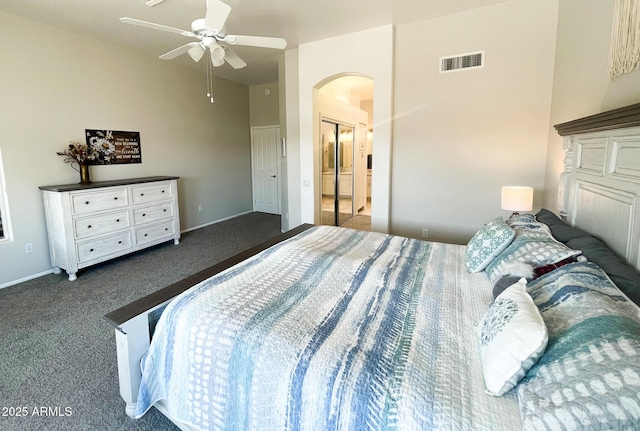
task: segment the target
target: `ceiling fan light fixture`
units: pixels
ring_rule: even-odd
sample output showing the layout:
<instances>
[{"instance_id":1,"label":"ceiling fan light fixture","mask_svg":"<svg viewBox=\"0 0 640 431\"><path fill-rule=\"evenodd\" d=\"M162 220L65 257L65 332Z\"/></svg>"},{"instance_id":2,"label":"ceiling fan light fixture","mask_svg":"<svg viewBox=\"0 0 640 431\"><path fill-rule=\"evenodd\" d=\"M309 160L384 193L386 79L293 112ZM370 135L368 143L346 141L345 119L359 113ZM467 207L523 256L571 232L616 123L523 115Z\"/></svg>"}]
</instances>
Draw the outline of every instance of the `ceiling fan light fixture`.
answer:
<instances>
[{"instance_id":1,"label":"ceiling fan light fixture","mask_svg":"<svg viewBox=\"0 0 640 431\"><path fill-rule=\"evenodd\" d=\"M287 45L286 40L281 38L243 35L227 35L225 24L232 8L221 0L206 0L206 14L204 18L197 19L192 22L190 31L127 17L119 18L123 23L181 35L200 40L196 42L189 42L158 57L163 60L171 60L187 52L195 62L199 62L208 48L211 61L206 61L208 91L207 96L213 104L213 80L212 67L218 67L227 63L234 69L242 69L248 65L233 51L227 45L235 45L276 49L284 49ZM137 0L146 4L151 7L165 0ZM223 42L222 46L217 42Z\"/></svg>"},{"instance_id":2,"label":"ceiling fan light fixture","mask_svg":"<svg viewBox=\"0 0 640 431\"><path fill-rule=\"evenodd\" d=\"M205 52L205 48L200 44L197 44L190 48L187 52L192 59L196 62L199 62Z\"/></svg>"},{"instance_id":3,"label":"ceiling fan light fixture","mask_svg":"<svg viewBox=\"0 0 640 431\"><path fill-rule=\"evenodd\" d=\"M209 47L211 54L211 61L213 66L217 67L223 65L224 63L225 50L221 46L214 42L209 45Z\"/></svg>"},{"instance_id":4,"label":"ceiling fan light fixture","mask_svg":"<svg viewBox=\"0 0 640 431\"><path fill-rule=\"evenodd\" d=\"M213 58L211 62L214 67L218 67L223 65L224 64L224 60L217 60Z\"/></svg>"}]
</instances>

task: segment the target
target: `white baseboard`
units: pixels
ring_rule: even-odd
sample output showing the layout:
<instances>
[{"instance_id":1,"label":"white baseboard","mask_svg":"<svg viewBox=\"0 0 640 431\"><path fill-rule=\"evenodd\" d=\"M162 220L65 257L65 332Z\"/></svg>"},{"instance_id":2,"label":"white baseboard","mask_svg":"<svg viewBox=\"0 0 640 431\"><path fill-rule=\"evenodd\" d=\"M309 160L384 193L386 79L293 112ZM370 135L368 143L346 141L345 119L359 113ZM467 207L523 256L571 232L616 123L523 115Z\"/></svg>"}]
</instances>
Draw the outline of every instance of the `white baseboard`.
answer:
<instances>
[{"instance_id":1,"label":"white baseboard","mask_svg":"<svg viewBox=\"0 0 640 431\"><path fill-rule=\"evenodd\" d=\"M234 215L217 220L204 224L183 230L181 230L181 233L185 233L225 221L231 219L244 215L249 214L255 212L252 210L244 212ZM11 281L0 285L0 289L15 285L20 283L34 279L39 277L53 273L53 269L51 269L46 271L28 276L23 278Z\"/></svg>"},{"instance_id":2,"label":"white baseboard","mask_svg":"<svg viewBox=\"0 0 640 431\"><path fill-rule=\"evenodd\" d=\"M205 227L222 222L228 220L244 215L249 214L254 212L253 210L249 210L249 211L244 212L224 218L220 219L200 225L190 228L182 230L181 229L181 233L184 233L196 230Z\"/></svg>"},{"instance_id":3,"label":"white baseboard","mask_svg":"<svg viewBox=\"0 0 640 431\"><path fill-rule=\"evenodd\" d=\"M41 277L42 276L50 274L54 272L52 268L50 270L35 274L16 280L11 281L0 285L0 289L8 287L17 284L37 278Z\"/></svg>"}]
</instances>

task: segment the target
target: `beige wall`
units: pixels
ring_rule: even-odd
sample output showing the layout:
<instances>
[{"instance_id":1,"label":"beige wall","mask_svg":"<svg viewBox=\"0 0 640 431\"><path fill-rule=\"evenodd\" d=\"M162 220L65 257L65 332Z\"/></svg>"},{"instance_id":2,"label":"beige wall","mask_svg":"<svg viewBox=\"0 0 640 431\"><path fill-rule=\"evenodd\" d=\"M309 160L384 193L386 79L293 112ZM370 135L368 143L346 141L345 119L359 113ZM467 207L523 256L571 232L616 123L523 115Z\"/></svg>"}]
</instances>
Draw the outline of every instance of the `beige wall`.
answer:
<instances>
[{"instance_id":1,"label":"beige wall","mask_svg":"<svg viewBox=\"0 0 640 431\"><path fill-rule=\"evenodd\" d=\"M14 233L14 242L0 242L0 286L51 270L50 265L42 199L38 186L79 182L79 175L56 154L71 140L82 140L85 128L140 131L141 136L142 164L91 167L93 181L160 175L179 175L180 214L182 229L189 229L251 210L250 141L248 87L218 79L214 82L215 104L209 104L205 92L204 71L187 68L7 14L0 12L0 51L2 55L0 135L0 146L5 170L7 191ZM24 243L33 243L34 253L24 254ZM203 211L198 213L198 205L203 205Z\"/></svg>"},{"instance_id":2,"label":"beige wall","mask_svg":"<svg viewBox=\"0 0 640 431\"><path fill-rule=\"evenodd\" d=\"M360 106L360 108L368 113L368 124L370 128L373 124L373 100L364 100L366 101L361 101Z\"/></svg>"},{"instance_id":3,"label":"beige wall","mask_svg":"<svg viewBox=\"0 0 640 431\"><path fill-rule=\"evenodd\" d=\"M563 167L562 139L556 132L553 125L590 115L640 102L640 69L610 80L608 73L609 46L611 34L614 2L597 0L561 0L558 21L558 29L551 115L551 126L549 132L544 200L544 206L557 213L557 195L558 179Z\"/></svg>"},{"instance_id":4,"label":"beige wall","mask_svg":"<svg viewBox=\"0 0 640 431\"><path fill-rule=\"evenodd\" d=\"M429 229L429 240L460 243L466 243L483 224L499 215L508 216L508 212L500 210L500 190L503 185L534 186L536 207L541 205L551 100L557 9L558 1L515 0L442 18L397 27L396 34L395 91L392 184L392 233L420 238L423 227ZM485 68L439 75L439 57L486 50Z\"/></svg>"},{"instance_id":5,"label":"beige wall","mask_svg":"<svg viewBox=\"0 0 640 431\"><path fill-rule=\"evenodd\" d=\"M280 75L280 87L286 90L280 93L284 96L286 112L283 119L284 125L281 136L286 139L286 156L282 168L284 174L283 187L282 227L284 231L289 230L301 224L302 220L301 210L302 206L302 189L300 150L301 150L299 106L299 54L298 49L292 49L285 52L284 61L279 65Z\"/></svg>"},{"instance_id":6,"label":"beige wall","mask_svg":"<svg viewBox=\"0 0 640 431\"><path fill-rule=\"evenodd\" d=\"M318 137L314 133L314 125L319 120L313 116L314 104L314 90L338 77L352 74L361 75L373 79L374 83L373 137L376 155L373 160L372 186L371 226L373 231L385 232L389 230L391 146L393 95L393 69L394 31L393 26L388 25L301 45L298 51L298 75L290 77L292 81L297 78L298 84L298 98L299 142L295 153L299 155L299 174L295 176L293 170L289 169L289 183L296 182L301 183L300 194L300 220L290 219L290 225L294 227L303 222L313 223L316 212L316 205L319 200L317 183L320 179L317 171L318 161ZM288 118L288 127L294 126Z\"/></svg>"},{"instance_id":7,"label":"beige wall","mask_svg":"<svg viewBox=\"0 0 640 431\"><path fill-rule=\"evenodd\" d=\"M0 12L0 50L3 54L0 95L3 105L0 120L0 149L3 157L15 241L0 243L0 285L50 270L44 219L39 185L77 182L77 174L55 154L71 139L80 140L85 127L141 131L143 164L91 168L94 181L152 175L179 175L182 228L187 229L251 210L250 143L249 125L282 124L288 150L284 165L283 230L313 219L313 184L305 186L304 180L312 178L312 88L326 78L342 72L359 72L375 78L374 120L386 131L391 129L390 120L393 109L393 174L380 179L383 188L393 185L388 208L376 208L383 231L389 207L392 233L418 237L422 228L429 228L431 240L465 242L480 225L496 215L508 215L499 209L499 188L505 184L522 184L536 187L536 207L555 208L557 179L562 167L561 140L552 125L640 101L640 70L609 81L607 70L613 3L599 0L513 0L506 3L396 28L379 28L309 44L284 52L278 93L280 118L272 117L271 100L256 101L253 93L263 91L222 80L214 82L216 102L211 106L204 95L204 72L185 68ZM439 56L486 49L486 69L441 75L436 71ZM360 46L357 56L345 55L343 65L323 61L338 52L352 53L351 46ZM24 243L34 244L34 254L24 254ZM383 136L383 150L391 152L391 140ZM371 58L370 52L379 52L382 44L384 55Z\"/></svg>"},{"instance_id":8,"label":"beige wall","mask_svg":"<svg viewBox=\"0 0 640 431\"><path fill-rule=\"evenodd\" d=\"M299 65L300 177L289 179L301 183L301 221L313 221L315 188L313 128L314 117L310 113L312 89L343 73L360 73L374 78L374 195L372 201L372 222L374 230L387 231L387 216L391 233L419 237L423 228L429 229L431 240L465 243L482 224L498 215L508 216L508 212L500 210L500 188L505 185L529 185L536 189L535 208L542 204L551 102L558 7L558 1L513 0L505 3L436 19L398 27L394 31L384 27L373 39L374 29L302 45L299 49ZM437 61L441 56L475 51L486 50L486 65L485 69L440 75ZM393 141L379 140L375 134L388 130L392 123ZM370 54L391 43L392 57ZM391 187L390 193L376 198L376 177L382 187ZM388 99L385 85L389 77L393 83L393 99ZM377 76L365 70L371 66ZM367 44L376 39L375 47ZM341 61L324 61L329 58Z\"/></svg>"},{"instance_id":9,"label":"beige wall","mask_svg":"<svg viewBox=\"0 0 640 431\"><path fill-rule=\"evenodd\" d=\"M251 127L280 125L279 94L279 85L278 82L251 86L249 88L250 114L250 123ZM269 95L264 94L266 90L269 90Z\"/></svg>"}]
</instances>

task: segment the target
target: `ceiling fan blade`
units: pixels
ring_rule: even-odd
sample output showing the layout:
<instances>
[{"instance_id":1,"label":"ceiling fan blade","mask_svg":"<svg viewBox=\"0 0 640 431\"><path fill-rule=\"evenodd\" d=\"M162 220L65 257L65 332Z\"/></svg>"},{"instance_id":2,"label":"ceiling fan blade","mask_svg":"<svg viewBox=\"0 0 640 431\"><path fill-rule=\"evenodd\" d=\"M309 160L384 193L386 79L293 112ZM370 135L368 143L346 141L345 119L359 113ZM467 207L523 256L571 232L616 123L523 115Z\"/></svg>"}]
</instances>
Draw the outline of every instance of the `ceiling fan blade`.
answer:
<instances>
[{"instance_id":1,"label":"ceiling fan blade","mask_svg":"<svg viewBox=\"0 0 640 431\"><path fill-rule=\"evenodd\" d=\"M195 46L200 44L197 42L192 42L172 50L160 56L159 58L165 60L170 60L175 58L185 53Z\"/></svg>"},{"instance_id":2,"label":"ceiling fan blade","mask_svg":"<svg viewBox=\"0 0 640 431\"><path fill-rule=\"evenodd\" d=\"M227 47L226 49L225 47L225 55L224 60L231 66L235 69L239 69L243 68L247 65L237 54Z\"/></svg>"},{"instance_id":3,"label":"ceiling fan blade","mask_svg":"<svg viewBox=\"0 0 640 431\"><path fill-rule=\"evenodd\" d=\"M179 34L185 36L193 37L197 37L197 35L190 31L183 30L176 28L162 25L144 21L139 20L127 17L123 17L119 20L124 23L129 24L145 27L157 30Z\"/></svg>"},{"instance_id":4,"label":"ceiling fan blade","mask_svg":"<svg viewBox=\"0 0 640 431\"><path fill-rule=\"evenodd\" d=\"M228 35L224 38L224 42L231 44L238 45L260 47L278 49L284 49L287 45L286 40L282 38L268 37L255 36L233 35Z\"/></svg>"},{"instance_id":5,"label":"ceiling fan blade","mask_svg":"<svg viewBox=\"0 0 640 431\"><path fill-rule=\"evenodd\" d=\"M231 7L221 1L217 0L207 0L206 4L206 8L205 25L208 28L221 31L226 21L231 10Z\"/></svg>"}]
</instances>

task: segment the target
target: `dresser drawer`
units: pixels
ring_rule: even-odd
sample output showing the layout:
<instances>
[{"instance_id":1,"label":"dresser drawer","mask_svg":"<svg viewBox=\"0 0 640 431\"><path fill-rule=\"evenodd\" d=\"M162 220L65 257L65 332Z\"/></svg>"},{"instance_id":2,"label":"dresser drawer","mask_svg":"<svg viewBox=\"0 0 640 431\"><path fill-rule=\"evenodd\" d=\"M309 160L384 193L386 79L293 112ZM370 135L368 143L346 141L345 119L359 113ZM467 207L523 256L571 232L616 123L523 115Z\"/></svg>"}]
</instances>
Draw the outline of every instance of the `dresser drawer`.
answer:
<instances>
[{"instance_id":1,"label":"dresser drawer","mask_svg":"<svg viewBox=\"0 0 640 431\"><path fill-rule=\"evenodd\" d=\"M169 202L164 204L140 208L133 209L133 219L134 225L139 225L161 220L166 218L173 217L173 206L171 202Z\"/></svg>"},{"instance_id":2,"label":"dresser drawer","mask_svg":"<svg viewBox=\"0 0 640 431\"><path fill-rule=\"evenodd\" d=\"M131 187L133 204L138 204L155 202L170 199L172 198L172 191L170 183L162 183L152 186L147 185L145 186L135 186Z\"/></svg>"},{"instance_id":3,"label":"dresser drawer","mask_svg":"<svg viewBox=\"0 0 640 431\"><path fill-rule=\"evenodd\" d=\"M168 236L173 236L175 231L174 228L174 224L173 219L169 221L156 225L137 229L135 230L136 244L139 245L156 240L157 239Z\"/></svg>"},{"instance_id":4,"label":"dresser drawer","mask_svg":"<svg viewBox=\"0 0 640 431\"><path fill-rule=\"evenodd\" d=\"M117 212L76 219L74 221L75 238L80 239L116 231L131 226L128 209L127 210Z\"/></svg>"},{"instance_id":5,"label":"dresser drawer","mask_svg":"<svg viewBox=\"0 0 640 431\"><path fill-rule=\"evenodd\" d=\"M122 252L132 248L132 244L130 231L126 231L115 235L86 242L77 244L78 263L80 263L89 261L113 254Z\"/></svg>"},{"instance_id":6,"label":"dresser drawer","mask_svg":"<svg viewBox=\"0 0 640 431\"><path fill-rule=\"evenodd\" d=\"M73 194L71 197L72 207L72 211L74 215L83 214L87 214L95 212L114 209L127 207L129 205L127 195L127 188L118 188L99 192Z\"/></svg>"}]
</instances>

